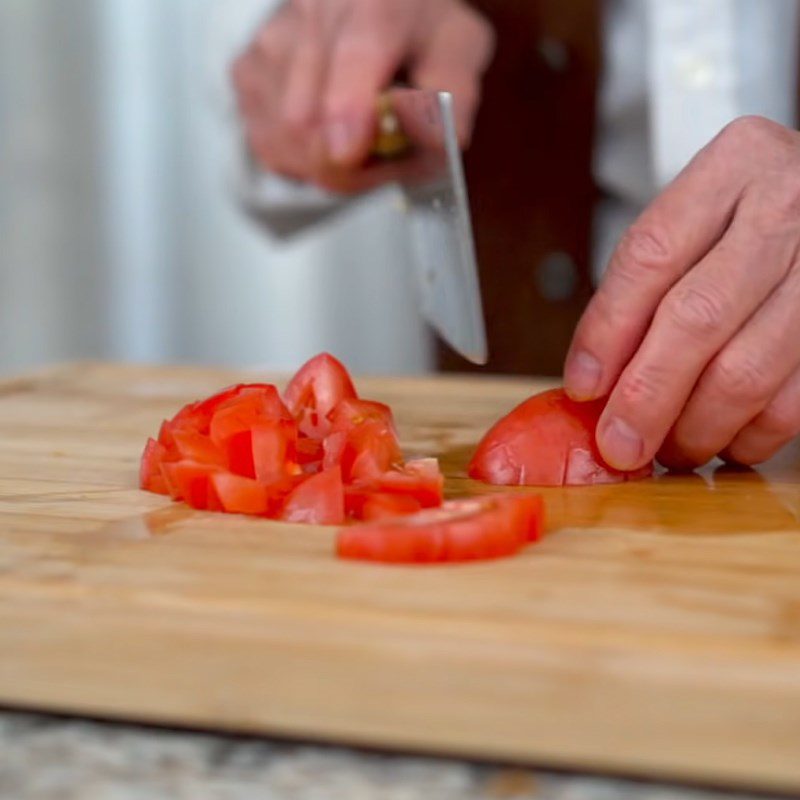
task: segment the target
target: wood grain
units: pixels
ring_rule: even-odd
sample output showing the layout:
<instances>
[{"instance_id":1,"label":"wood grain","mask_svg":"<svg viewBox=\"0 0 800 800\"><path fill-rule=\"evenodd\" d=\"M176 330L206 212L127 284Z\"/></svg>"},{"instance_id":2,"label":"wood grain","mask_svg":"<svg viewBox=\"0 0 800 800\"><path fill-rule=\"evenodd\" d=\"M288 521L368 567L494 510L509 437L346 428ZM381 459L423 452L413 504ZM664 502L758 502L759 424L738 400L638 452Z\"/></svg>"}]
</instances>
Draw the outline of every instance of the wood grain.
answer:
<instances>
[{"instance_id":1,"label":"wood grain","mask_svg":"<svg viewBox=\"0 0 800 800\"><path fill-rule=\"evenodd\" d=\"M792 450L759 472L712 471L621 486L546 491L551 517L547 539L512 560L428 569L342 563L332 557L333 530L197 512L135 489L138 456L145 436L180 405L242 376L210 370L86 364L0 384L0 703L155 721L701 781L800 791L800 457ZM452 378L359 380L362 393L393 404L407 452L441 455L453 495L485 490L462 476L468 451L488 424L538 386L530 381Z\"/></svg>"}]
</instances>

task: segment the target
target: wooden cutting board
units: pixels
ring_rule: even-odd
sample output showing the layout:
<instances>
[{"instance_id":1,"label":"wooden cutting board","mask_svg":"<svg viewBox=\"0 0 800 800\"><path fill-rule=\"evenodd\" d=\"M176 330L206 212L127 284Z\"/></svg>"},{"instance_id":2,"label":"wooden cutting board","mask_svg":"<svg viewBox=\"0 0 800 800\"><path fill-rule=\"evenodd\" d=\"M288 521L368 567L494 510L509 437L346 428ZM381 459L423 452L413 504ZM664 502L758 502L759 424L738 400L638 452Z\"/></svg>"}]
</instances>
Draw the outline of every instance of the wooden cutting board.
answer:
<instances>
[{"instance_id":1,"label":"wooden cutting board","mask_svg":"<svg viewBox=\"0 0 800 800\"><path fill-rule=\"evenodd\" d=\"M0 384L0 703L191 726L209 727L643 775L800 791L800 457L795 450L757 473L708 472L625 485L547 491L550 535L518 557L499 562L423 568L393 567L336 561L332 554L334 531L193 511L136 489L137 460L145 437L182 404L241 377L212 370L76 365ZM494 419L538 386L513 380L435 378L359 380L362 393L393 404L407 452L441 456L452 495L483 489L462 477L469 449Z\"/></svg>"}]
</instances>

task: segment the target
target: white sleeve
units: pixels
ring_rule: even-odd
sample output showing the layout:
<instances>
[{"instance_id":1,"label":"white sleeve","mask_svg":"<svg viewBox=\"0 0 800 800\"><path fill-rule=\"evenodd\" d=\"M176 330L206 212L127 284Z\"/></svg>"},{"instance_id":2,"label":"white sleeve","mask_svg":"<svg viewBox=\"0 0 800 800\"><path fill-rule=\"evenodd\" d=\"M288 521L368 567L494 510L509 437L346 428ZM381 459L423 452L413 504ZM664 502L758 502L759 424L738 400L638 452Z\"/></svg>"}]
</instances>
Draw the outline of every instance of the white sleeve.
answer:
<instances>
[{"instance_id":1,"label":"white sleeve","mask_svg":"<svg viewBox=\"0 0 800 800\"><path fill-rule=\"evenodd\" d=\"M743 115L754 114L765 116L785 125L794 125L797 90L797 58L800 5L794 0L648 0L650 115L655 177L659 188L670 181L702 147L710 141L726 124Z\"/></svg>"},{"instance_id":2,"label":"white sleeve","mask_svg":"<svg viewBox=\"0 0 800 800\"><path fill-rule=\"evenodd\" d=\"M257 26L277 10L284 0L209 0L205 34L205 68L214 106L231 139L230 160L226 168L231 193L245 212L265 226L268 233L280 237L290 236L306 229L348 204L348 198L328 193L314 186L264 171L253 161L243 140L229 75L231 62L247 44Z\"/></svg>"}]
</instances>

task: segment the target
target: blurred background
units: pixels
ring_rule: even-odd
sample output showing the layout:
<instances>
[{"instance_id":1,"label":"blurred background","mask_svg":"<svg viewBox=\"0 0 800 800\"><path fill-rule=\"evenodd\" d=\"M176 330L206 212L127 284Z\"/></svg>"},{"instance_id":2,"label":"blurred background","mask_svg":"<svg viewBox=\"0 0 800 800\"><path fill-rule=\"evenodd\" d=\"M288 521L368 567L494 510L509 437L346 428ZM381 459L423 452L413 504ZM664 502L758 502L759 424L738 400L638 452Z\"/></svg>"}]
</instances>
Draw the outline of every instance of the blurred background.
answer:
<instances>
[{"instance_id":1,"label":"blurred background","mask_svg":"<svg viewBox=\"0 0 800 800\"><path fill-rule=\"evenodd\" d=\"M404 372L467 368L466 363L437 345L419 320L403 231L394 220L392 188L385 189L296 240L277 242L243 213L236 201L235 170L241 146L227 82L227 64L274 2L257 0L0 0L0 374L68 359L94 358L291 368L322 348L336 353L356 372ZM589 168L597 58L593 1L575 0L567 14L555 3L483 2L503 42L487 81L486 98L467 165L493 361L491 371L557 373L573 326L588 295L589 210L595 197ZM550 123L541 126L541 109L546 107Z\"/></svg>"}]
</instances>

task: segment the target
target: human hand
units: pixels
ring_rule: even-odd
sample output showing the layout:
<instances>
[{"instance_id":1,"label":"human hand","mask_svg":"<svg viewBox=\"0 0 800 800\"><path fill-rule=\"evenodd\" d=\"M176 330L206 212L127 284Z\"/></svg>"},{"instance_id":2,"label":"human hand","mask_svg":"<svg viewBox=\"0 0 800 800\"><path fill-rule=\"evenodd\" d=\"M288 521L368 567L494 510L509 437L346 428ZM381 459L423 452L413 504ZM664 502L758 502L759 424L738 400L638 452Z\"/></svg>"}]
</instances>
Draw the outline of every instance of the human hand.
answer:
<instances>
[{"instance_id":1,"label":"human hand","mask_svg":"<svg viewBox=\"0 0 800 800\"><path fill-rule=\"evenodd\" d=\"M376 134L376 100L402 67L407 71L412 86L449 91L453 94L457 129L462 146L468 143L480 95L480 80L493 52L493 33L488 23L462 0L289 0L257 33L248 48L233 64L232 76L248 142L254 157L266 168L294 178L316 182L324 187L348 191L362 190L382 177L360 168L367 157Z\"/></svg>"},{"instance_id":2,"label":"human hand","mask_svg":"<svg viewBox=\"0 0 800 800\"><path fill-rule=\"evenodd\" d=\"M716 455L742 464L755 464L768 458L800 432L800 134L765 119L745 116L725 128L650 205L619 243L605 276L577 328L565 367L565 388L575 399L590 399L611 394L597 432L599 449L611 467L635 469L655 456L669 468L688 468L703 464Z\"/></svg>"}]
</instances>

